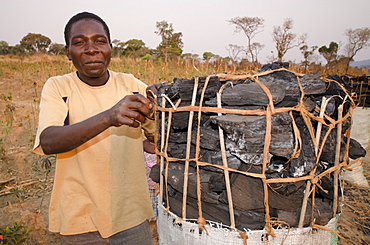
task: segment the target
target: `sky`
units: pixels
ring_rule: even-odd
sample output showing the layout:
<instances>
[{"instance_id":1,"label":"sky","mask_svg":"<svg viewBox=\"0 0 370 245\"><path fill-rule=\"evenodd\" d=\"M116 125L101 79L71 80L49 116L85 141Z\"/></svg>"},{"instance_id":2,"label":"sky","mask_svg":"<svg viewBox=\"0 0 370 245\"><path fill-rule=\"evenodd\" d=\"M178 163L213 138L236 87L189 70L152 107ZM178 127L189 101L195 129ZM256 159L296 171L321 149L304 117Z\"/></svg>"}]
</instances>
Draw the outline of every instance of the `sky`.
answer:
<instances>
[{"instance_id":1,"label":"sky","mask_svg":"<svg viewBox=\"0 0 370 245\"><path fill-rule=\"evenodd\" d=\"M230 56L226 48L230 44L247 47L247 37L242 33L235 33L235 26L229 23L232 18L241 17L259 17L264 19L264 26L261 32L256 35L252 41L261 43L265 45L258 55L258 60L262 63L268 63L270 55L276 52L272 36L273 26L281 26L286 18L291 18L293 22L292 32L298 35L305 33L308 35L307 44L310 47L315 45L320 47L324 45L328 47L331 41L338 43L342 49L347 41L344 33L346 29L370 27L370 0L264 0L260 1L256 0L62 0L0 0L1 4L0 13L0 41L6 41L12 46L19 44L20 40L29 33L41 34L50 38L53 43L64 44L63 32L65 25L72 16L79 12L86 11L92 12L100 16L109 26L112 40L126 41L132 39L140 39L150 48L156 48L162 39L156 34L156 23L163 20L172 23L175 32L183 33L184 52L201 55L206 51L223 57ZM303 58L298 48L293 48L284 56L284 60L300 62ZM370 48L362 50L354 57L355 61L370 59Z\"/></svg>"}]
</instances>

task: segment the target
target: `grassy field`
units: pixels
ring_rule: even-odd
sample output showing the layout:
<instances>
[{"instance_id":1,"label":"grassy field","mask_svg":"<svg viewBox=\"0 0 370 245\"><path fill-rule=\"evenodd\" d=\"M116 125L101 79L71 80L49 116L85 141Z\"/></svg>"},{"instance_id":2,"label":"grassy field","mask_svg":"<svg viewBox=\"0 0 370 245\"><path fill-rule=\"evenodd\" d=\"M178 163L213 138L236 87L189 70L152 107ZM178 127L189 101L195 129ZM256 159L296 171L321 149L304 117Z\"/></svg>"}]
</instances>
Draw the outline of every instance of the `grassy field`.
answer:
<instances>
[{"instance_id":1,"label":"grassy field","mask_svg":"<svg viewBox=\"0 0 370 245\"><path fill-rule=\"evenodd\" d=\"M46 55L39 55L28 57L0 56L0 195L0 232L8 232L9 237L17 238L12 244L20 244L23 239L28 239L26 244L58 244L57 236L49 233L47 229L48 220L47 216L49 199L52 186L54 156L42 157L32 154L32 149L37 126L39 101L42 88L46 80L52 76L60 75L74 71L72 64L66 57ZM192 60L178 60L169 62L145 61L126 58L122 59L113 58L109 68L114 71L130 73L149 85L159 82L170 81L174 78L190 78L196 76L205 76L215 73L227 73L240 74L249 72L256 73L259 66L254 64L232 65L221 61L213 63L203 62ZM324 75L334 74L341 75L345 73L343 68L328 69L317 65L310 68L307 72L319 72ZM369 69L358 69L350 68L349 73L356 76L365 74L369 76ZM305 70L297 65L291 63L291 70L301 73Z\"/></svg>"}]
</instances>

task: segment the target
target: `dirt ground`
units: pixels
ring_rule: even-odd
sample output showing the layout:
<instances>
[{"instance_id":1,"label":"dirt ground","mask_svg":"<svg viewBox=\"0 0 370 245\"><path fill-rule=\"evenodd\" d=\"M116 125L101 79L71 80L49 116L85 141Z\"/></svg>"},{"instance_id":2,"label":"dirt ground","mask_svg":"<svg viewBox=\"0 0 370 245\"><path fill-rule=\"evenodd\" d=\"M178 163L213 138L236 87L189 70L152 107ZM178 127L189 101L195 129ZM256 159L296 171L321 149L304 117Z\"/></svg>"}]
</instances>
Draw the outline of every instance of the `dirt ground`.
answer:
<instances>
[{"instance_id":1,"label":"dirt ground","mask_svg":"<svg viewBox=\"0 0 370 245\"><path fill-rule=\"evenodd\" d=\"M0 148L0 229L22 220L24 227L32 227L27 244L59 244L58 235L47 232L48 215L48 206L53 178L53 158L41 158L31 152L37 125L38 101L42 85L34 81L22 81L9 75L4 74L0 76ZM344 200L341 204L342 212L339 220L338 229L340 235L347 240L340 239L338 244L370 244L370 206L369 189L355 187L344 184ZM370 181L370 157L366 157L364 163L364 171L366 178Z\"/></svg>"},{"instance_id":2,"label":"dirt ground","mask_svg":"<svg viewBox=\"0 0 370 245\"><path fill-rule=\"evenodd\" d=\"M339 239L338 244L342 245L347 244L360 245L370 244L370 189L366 188L357 188L345 183L344 188L344 200L341 204L342 210L338 225L338 231L341 236L348 240ZM369 152L363 162L364 175L369 183L370 179L370 156Z\"/></svg>"}]
</instances>

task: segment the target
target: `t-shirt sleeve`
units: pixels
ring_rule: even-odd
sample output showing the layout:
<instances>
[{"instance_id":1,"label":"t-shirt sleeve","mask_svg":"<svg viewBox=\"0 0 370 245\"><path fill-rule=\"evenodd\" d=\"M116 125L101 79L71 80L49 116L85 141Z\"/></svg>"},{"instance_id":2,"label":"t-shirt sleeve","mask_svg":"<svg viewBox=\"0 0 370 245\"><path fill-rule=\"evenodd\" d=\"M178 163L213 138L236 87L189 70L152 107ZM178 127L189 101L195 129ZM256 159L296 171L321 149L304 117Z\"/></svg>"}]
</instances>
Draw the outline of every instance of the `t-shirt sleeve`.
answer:
<instances>
[{"instance_id":1,"label":"t-shirt sleeve","mask_svg":"<svg viewBox=\"0 0 370 245\"><path fill-rule=\"evenodd\" d=\"M33 151L34 153L44 155L44 153L40 144L40 136L43 131L47 128L51 126L63 126L68 116L67 96L61 92L56 82L53 78L50 78L45 84L42 91L41 96L39 116L39 121Z\"/></svg>"}]
</instances>

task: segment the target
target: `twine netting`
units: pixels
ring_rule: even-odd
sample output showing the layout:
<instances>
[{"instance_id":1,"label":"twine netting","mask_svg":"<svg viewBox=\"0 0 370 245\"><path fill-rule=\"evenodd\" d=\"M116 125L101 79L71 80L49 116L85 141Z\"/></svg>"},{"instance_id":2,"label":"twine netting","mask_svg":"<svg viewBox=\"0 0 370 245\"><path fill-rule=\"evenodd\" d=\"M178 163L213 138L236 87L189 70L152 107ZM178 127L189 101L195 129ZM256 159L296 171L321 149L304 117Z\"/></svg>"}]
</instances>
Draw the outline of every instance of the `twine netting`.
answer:
<instances>
[{"instance_id":1,"label":"twine netting","mask_svg":"<svg viewBox=\"0 0 370 245\"><path fill-rule=\"evenodd\" d=\"M330 244L332 234L339 235L334 229L337 215L340 211L338 196L339 186L339 170L351 164L348 153L350 144L350 127L345 131L346 143L344 153L341 147L343 123L348 121L351 126L351 116L355 107L355 103L344 87L336 81L320 77L320 79L328 83L336 83L342 91L342 95L334 95L330 97L323 97L320 108L315 109L315 114L309 111L304 102L305 94L300 78L304 75L282 68L254 74L238 75L216 74L207 77L203 85L200 97L197 92L199 88L199 78L195 77L192 100L190 105L182 106L181 99L173 101L165 94L158 94L160 103L156 104L156 121L158 125L159 131L155 138L158 145L156 152L159 157L160 171L160 181L158 230L163 244L207 244L278 244L310 244L310 239L317 244ZM217 115L236 115L265 116L266 125L261 165L263 170L259 173L238 170L229 167L226 155L224 132L222 128L218 127L220 143L220 151L222 155L222 164L217 165L201 161L200 141L202 136L200 128L202 113L213 113ZM302 152L302 142L301 133L294 120L293 113L299 113L308 129L314 148L316 165L319 165L319 160L328 137L333 130L337 130L335 161L334 165L322 172L318 172L316 167L304 176L284 178L267 178L266 171L269 164L269 151L272 134L272 117L280 113L288 113L292 120L292 126L294 134L294 148L290 159L297 158ZM236 173L260 179L263 184L263 191L257 195L263 195L265 225L263 230L255 231L235 229L234 209L231 191L230 173ZM202 209L201 175L200 168L210 166L223 170L229 210L230 224L227 228L216 227L215 223L204 219ZM305 190L302 202L298 228L292 228L286 223L270 217L269 196L269 189L273 183L284 183L305 181ZM268 98L268 102L263 109L239 109L223 108L221 99L224 89L233 85L232 81L240 81L242 80L255 82L262 89ZM278 71L289 71L295 75L300 92L300 97L296 106L275 108L272 94L268 87L258 77ZM325 226L315 224L315 195L317 188L323 189L320 185L320 180L327 175L332 175L334 189L333 210L332 220ZM189 112L187 137L186 157L180 159L169 156L168 149L171 123L175 112ZM184 181L182 203L182 214L180 218L172 213L168 197L168 173L169 165L174 162L182 162L184 166ZM196 165L198 220L187 220L187 205L190 162ZM217 107L204 106L204 95L211 78L216 76L222 81L226 81L217 93ZM325 114L326 107L329 101L335 98L341 102L337 110L337 119ZM191 157L190 151L193 120L198 120L196 131L195 156ZM310 199L311 217L309 227L302 227ZM176 238L183 242L177 243L169 242ZM321 130L324 125L326 130Z\"/></svg>"}]
</instances>

